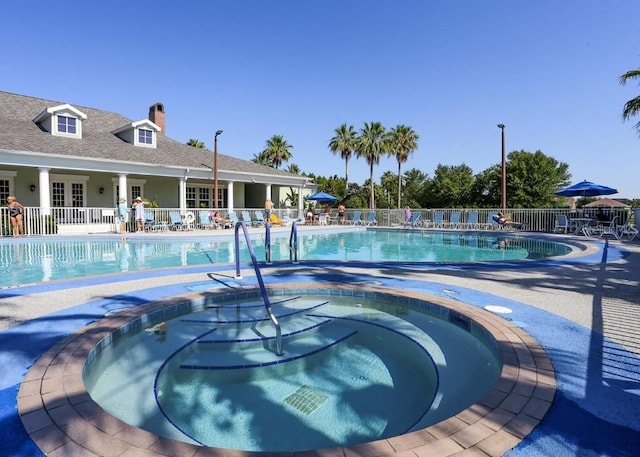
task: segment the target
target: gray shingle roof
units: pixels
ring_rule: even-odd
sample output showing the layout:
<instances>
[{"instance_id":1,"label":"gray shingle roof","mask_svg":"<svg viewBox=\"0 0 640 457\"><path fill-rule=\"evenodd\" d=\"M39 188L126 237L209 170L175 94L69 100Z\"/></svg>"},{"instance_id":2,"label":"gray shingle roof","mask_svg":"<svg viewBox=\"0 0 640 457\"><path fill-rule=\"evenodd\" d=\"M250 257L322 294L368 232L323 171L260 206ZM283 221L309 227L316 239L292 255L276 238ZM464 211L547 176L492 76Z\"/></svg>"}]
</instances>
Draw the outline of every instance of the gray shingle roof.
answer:
<instances>
[{"instance_id":1,"label":"gray shingle roof","mask_svg":"<svg viewBox=\"0 0 640 457\"><path fill-rule=\"evenodd\" d=\"M62 102L43 99L0 91L0 149L41 153L111 161L118 161L181 167L196 169L208 169L201 164L212 163L212 151L191 147L162 135L158 135L156 149L135 146L122 140L111 132L133 122L131 120L112 112L76 105L68 101ZM82 140L51 135L33 122L37 115L48 108L65 104L69 104L88 115L82 126ZM219 153L218 158L218 170L287 177L297 176L284 171L275 169Z\"/></svg>"}]
</instances>

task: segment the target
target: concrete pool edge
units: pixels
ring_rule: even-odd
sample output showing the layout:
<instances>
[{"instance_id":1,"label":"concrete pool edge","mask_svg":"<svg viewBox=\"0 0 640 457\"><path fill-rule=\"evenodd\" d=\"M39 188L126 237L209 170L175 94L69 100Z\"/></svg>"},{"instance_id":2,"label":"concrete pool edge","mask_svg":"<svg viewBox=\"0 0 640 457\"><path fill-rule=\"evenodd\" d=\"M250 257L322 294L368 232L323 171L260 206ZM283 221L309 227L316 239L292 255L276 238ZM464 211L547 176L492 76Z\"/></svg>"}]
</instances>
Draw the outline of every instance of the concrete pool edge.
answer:
<instances>
[{"instance_id":1,"label":"concrete pool edge","mask_svg":"<svg viewBox=\"0 0 640 457\"><path fill-rule=\"evenodd\" d=\"M537 426L551 406L555 393L555 372L545 351L531 336L515 325L487 311L457 301L428 294L392 288L357 285L331 284L337 288L397 295L431 302L465 315L485 328L498 343L504 363L500 379L484 399L454 416L430 427L404 435L345 448L300 452L295 455L391 455L413 449L422 453L456 453L466 449L477 450L489 455L501 455L515 446ZM126 424L104 412L87 394L82 379L83 363L97 343L108 334L141 315L176 302L230 292L226 289L182 295L131 308L97 321L53 346L36 362L23 379L18 396L18 411L27 433L43 452L64 455L78 453L108 455L139 452L144 455L245 455L258 453L206 448L166 439ZM317 288L317 283L290 283L269 288L292 289Z\"/></svg>"}]
</instances>

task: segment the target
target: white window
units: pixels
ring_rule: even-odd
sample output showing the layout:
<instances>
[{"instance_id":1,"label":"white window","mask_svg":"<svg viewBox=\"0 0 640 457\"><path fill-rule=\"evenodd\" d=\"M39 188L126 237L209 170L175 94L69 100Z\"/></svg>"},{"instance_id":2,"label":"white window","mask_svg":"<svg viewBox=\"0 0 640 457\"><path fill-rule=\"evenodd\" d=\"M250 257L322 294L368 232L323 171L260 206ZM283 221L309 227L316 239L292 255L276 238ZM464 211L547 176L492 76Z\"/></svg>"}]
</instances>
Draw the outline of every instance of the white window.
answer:
<instances>
[{"instance_id":1,"label":"white window","mask_svg":"<svg viewBox=\"0 0 640 457\"><path fill-rule=\"evenodd\" d=\"M58 122L58 133L66 133L70 134L75 135L77 134L77 130L76 125L77 119L72 117L59 115L57 116Z\"/></svg>"},{"instance_id":2,"label":"white window","mask_svg":"<svg viewBox=\"0 0 640 457\"><path fill-rule=\"evenodd\" d=\"M147 129L140 128L139 130L138 128L138 142L141 144L152 145L153 143L153 133L151 130Z\"/></svg>"}]
</instances>

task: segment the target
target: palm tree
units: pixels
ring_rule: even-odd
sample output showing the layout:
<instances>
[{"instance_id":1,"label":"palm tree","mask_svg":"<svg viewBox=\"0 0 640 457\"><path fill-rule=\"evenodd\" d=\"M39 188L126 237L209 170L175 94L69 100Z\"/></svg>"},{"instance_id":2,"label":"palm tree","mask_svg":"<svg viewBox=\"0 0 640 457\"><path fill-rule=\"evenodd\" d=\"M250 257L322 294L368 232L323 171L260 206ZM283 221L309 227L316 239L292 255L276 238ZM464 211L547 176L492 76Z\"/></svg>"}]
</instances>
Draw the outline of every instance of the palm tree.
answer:
<instances>
[{"instance_id":1,"label":"palm tree","mask_svg":"<svg viewBox=\"0 0 640 457\"><path fill-rule=\"evenodd\" d=\"M364 128L361 129L356 148L356 156L365 158L370 167L370 209L375 209L375 189L373 177L373 166L379 164L380 158L388 153L387 145L385 139L385 127L379 122L365 123Z\"/></svg>"},{"instance_id":2,"label":"palm tree","mask_svg":"<svg viewBox=\"0 0 640 457\"><path fill-rule=\"evenodd\" d=\"M638 96L626 102L624 106L622 116L624 121L628 120L633 116L640 114L640 96ZM640 79L640 69L635 70L631 70L619 77L620 84L625 85L627 80L636 79ZM633 126L638 132L640 135L640 121Z\"/></svg>"},{"instance_id":3,"label":"palm tree","mask_svg":"<svg viewBox=\"0 0 640 457\"><path fill-rule=\"evenodd\" d=\"M271 164L268 157L267 156L264 151L263 151L258 154L254 154L253 158L250 160L255 163L260 165L271 166Z\"/></svg>"},{"instance_id":4,"label":"palm tree","mask_svg":"<svg viewBox=\"0 0 640 457\"><path fill-rule=\"evenodd\" d=\"M418 136L412 128L404 125L398 125L388 133L389 151L390 155L394 154L398 163L398 208L401 208L402 182L401 165L407 162L409 157L417 148Z\"/></svg>"},{"instance_id":5,"label":"palm tree","mask_svg":"<svg viewBox=\"0 0 640 457\"><path fill-rule=\"evenodd\" d=\"M294 148L280 135L275 135L266 141L266 148L260 153L266 156L271 167L277 169L281 166L283 162L287 162L292 156L290 149Z\"/></svg>"},{"instance_id":6,"label":"palm tree","mask_svg":"<svg viewBox=\"0 0 640 457\"><path fill-rule=\"evenodd\" d=\"M298 175L301 175L302 173L298 165L296 164L289 164L286 170L287 172Z\"/></svg>"},{"instance_id":7,"label":"palm tree","mask_svg":"<svg viewBox=\"0 0 640 457\"><path fill-rule=\"evenodd\" d=\"M339 152L341 153L341 157L345 162L345 196L348 189L348 162L353 152L356 148L357 138L356 132L353 126L344 124L334 130L335 136L329 141L329 150L335 155Z\"/></svg>"},{"instance_id":8,"label":"palm tree","mask_svg":"<svg viewBox=\"0 0 640 457\"><path fill-rule=\"evenodd\" d=\"M205 146L204 143L196 139L189 139L187 143L185 143L189 146L195 147L197 148L204 149Z\"/></svg>"}]
</instances>

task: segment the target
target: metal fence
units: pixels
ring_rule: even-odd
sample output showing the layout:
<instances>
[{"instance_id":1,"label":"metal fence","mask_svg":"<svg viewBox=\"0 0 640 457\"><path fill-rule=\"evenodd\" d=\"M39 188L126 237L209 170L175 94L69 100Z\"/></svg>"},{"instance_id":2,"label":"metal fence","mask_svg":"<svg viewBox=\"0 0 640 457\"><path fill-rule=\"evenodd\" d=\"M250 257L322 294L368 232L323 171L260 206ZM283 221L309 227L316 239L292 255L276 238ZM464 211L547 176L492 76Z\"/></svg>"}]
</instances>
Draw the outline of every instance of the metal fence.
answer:
<instances>
[{"instance_id":1,"label":"metal fence","mask_svg":"<svg viewBox=\"0 0 640 457\"><path fill-rule=\"evenodd\" d=\"M95 207L87 208L51 208L46 211L38 207L26 207L23 216L24 234L29 236L38 235L83 235L99 233L115 233L117 229L116 209ZM416 209L412 212L420 214L421 228L462 229L496 229L497 225L492 218L500 210L483 208L475 209L435 208L431 209ZM570 217L595 217L595 208L578 212L565 208L544 209L507 209L506 214L510 220L524 224L525 231L542 232L552 232L556 223L556 216L563 215ZM166 229L185 227L192 229L201 229L200 212L214 212L210 208L198 208L183 210L176 208L145 208L146 219L153 221L147 227ZM390 209L376 209L374 218L378 227L407 227L404 210ZM0 208L0 235L5 236L12 236L12 228L7 208ZM616 215L621 225L633 214L630 209L613 209L607 214L611 220ZM298 214L298 209L276 209L272 211L281 218L303 218L305 214ZM355 211L361 211L361 220L366 222L371 209L350 209L345 212L345 221L352 219ZM125 231L136 232L136 223L134 219L134 211L131 209L125 222ZM241 221L243 212L248 212L251 219L255 218L256 212L265 210L252 208L239 208L234 210ZM334 208L331 220L333 224L337 221L337 214ZM221 215L227 217L229 211L221 210Z\"/></svg>"}]
</instances>

